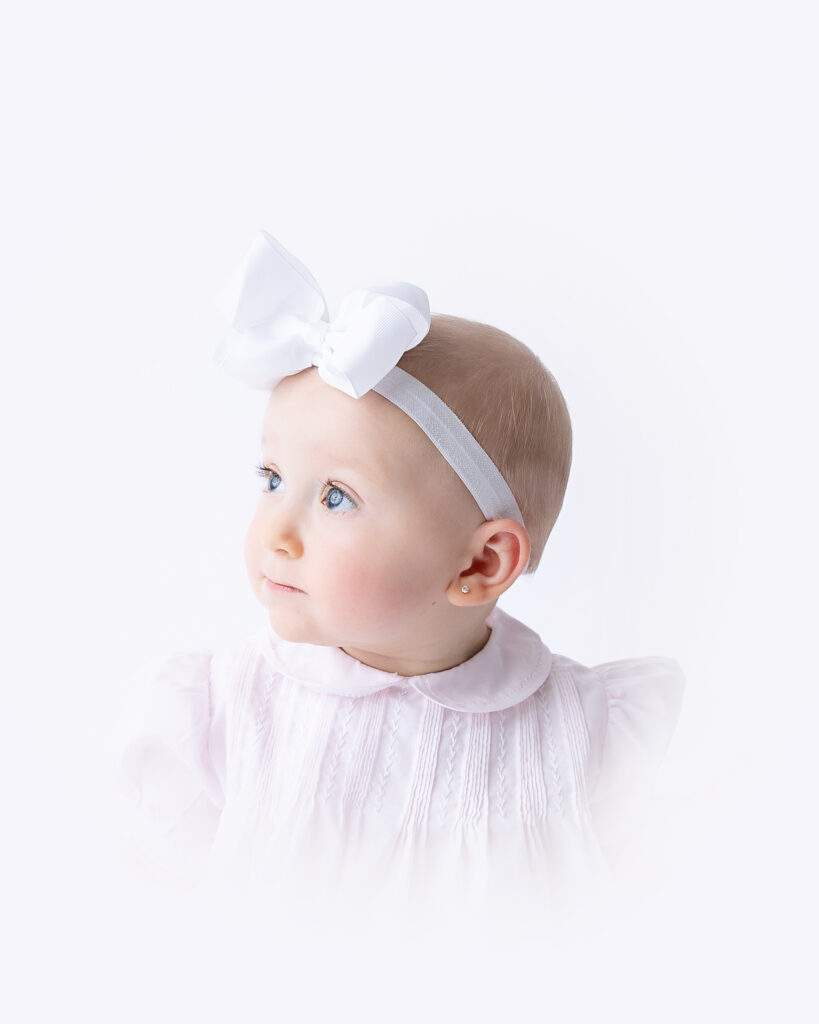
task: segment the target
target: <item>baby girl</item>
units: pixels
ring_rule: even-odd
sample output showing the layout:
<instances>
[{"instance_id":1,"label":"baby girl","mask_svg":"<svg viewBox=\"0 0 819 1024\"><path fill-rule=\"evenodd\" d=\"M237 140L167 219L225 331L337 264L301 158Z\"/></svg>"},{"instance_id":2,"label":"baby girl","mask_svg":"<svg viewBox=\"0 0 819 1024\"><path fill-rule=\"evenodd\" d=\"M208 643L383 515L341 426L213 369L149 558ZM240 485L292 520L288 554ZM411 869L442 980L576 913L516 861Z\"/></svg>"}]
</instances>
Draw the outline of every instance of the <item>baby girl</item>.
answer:
<instances>
[{"instance_id":1,"label":"baby girl","mask_svg":"<svg viewBox=\"0 0 819 1024\"><path fill-rule=\"evenodd\" d=\"M248 385L271 391L262 429L261 489L244 548L250 584L265 612L264 627L222 649L174 655L163 662L145 686L142 712L119 756L116 779L126 826L150 861L183 878L232 878L269 890L302 882L334 889L348 881L377 888L389 878L428 894L448 892L455 883L475 891L510 881L533 896L557 890L571 878L608 870L633 828L676 724L683 680L676 662L656 656L587 667L551 651L535 632L496 605L521 574L535 571L562 505L570 468L572 435L567 406L555 380L530 348L496 328L450 316L430 316L426 294L408 283L352 292L331 321L321 292L308 270L266 233L260 233L222 299L232 328L215 354L218 364Z\"/></svg>"}]
</instances>

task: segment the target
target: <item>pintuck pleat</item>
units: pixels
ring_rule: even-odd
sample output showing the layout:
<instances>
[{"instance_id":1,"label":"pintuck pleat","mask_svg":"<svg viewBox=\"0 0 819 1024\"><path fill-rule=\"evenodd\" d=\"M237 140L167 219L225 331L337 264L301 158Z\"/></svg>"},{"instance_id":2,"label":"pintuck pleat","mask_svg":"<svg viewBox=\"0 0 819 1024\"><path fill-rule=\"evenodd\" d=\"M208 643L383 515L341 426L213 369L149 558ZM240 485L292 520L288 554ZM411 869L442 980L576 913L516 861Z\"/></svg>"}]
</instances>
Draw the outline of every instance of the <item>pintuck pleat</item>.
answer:
<instances>
[{"instance_id":1,"label":"pintuck pleat","mask_svg":"<svg viewBox=\"0 0 819 1024\"><path fill-rule=\"evenodd\" d=\"M383 754L381 767L378 771L377 776L375 810L381 812L384 802L384 798L390 778L397 751L397 741L402 718L402 713L406 696L406 692L403 688L399 688L397 694L393 695L389 702L390 706L386 717L387 731L382 743Z\"/></svg>"},{"instance_id":2,"label":"pintuck pleat","mask_svg":"<svg viewBox=\"0 0 819 1024\"><path fill-rule=\"evenodd\" d=\"M379 692L363 704L356 726L356 732L351 747L354 755L345 781L344 793L342 798L345 806L358 809L364 806L376 780L377 759L379 740L383 731L384 719L388 701L385 693Z\"/></svg>"},{"instance_id":3,"label":"pintuck pleat","mask_svg":"<svg viewBox=\"0 0 819 1024\"><path fill-rule=\"evenodd\" d=\"M489 760L493 713L470 714L467 722L466 735L466 747L463 757L463 771L459 807L458 824L473 825L487 812L488 804Z\"/></svg>"},{"instance_id":4,"label":"pintuck pleat","mask_svg":"<svg viewBox=\"0 0 819 1024\"><path fill-rule=\"evenodd\" d=\"M518 778L520 817L525 824L529 825L545 816L548 804L546 778L543 768L543 742L536 703L530 698L520 706L518 726L520 733L519 758L517 766Z\"/></svg>"},{"instance_id":5,"label":"pintuck pleat","mask_svg":"<svg viewBox=\"0 0 819 1024\"><path fill-rule=\"evenodd\" d=\"M411 830L428 824L439 748L440 748L443 719L443 707L426 700L420 711L420 721L415 743L415 752L413 765L406 789L401 825L401 830Z\"/></svg>"}]
</instances>

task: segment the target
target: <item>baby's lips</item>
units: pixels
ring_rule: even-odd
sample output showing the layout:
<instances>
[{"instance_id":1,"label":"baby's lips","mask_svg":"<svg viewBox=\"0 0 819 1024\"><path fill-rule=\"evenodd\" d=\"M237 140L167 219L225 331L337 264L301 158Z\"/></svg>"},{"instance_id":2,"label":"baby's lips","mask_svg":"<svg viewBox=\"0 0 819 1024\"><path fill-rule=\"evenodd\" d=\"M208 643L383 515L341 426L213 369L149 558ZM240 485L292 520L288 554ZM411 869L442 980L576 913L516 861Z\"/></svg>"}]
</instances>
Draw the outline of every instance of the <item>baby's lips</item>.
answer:
<instances>
[{"instance_id":1,"label":"baby's lips","mask_svg":"<svg viewBox=\"0 0 819 1024\"><path fill-rule=\"evenodd\" d=\"M269 583L288 588L298 592L305 593L301 589L291 584L265 576L265 578Z\"/></svg>"}]
</instances>

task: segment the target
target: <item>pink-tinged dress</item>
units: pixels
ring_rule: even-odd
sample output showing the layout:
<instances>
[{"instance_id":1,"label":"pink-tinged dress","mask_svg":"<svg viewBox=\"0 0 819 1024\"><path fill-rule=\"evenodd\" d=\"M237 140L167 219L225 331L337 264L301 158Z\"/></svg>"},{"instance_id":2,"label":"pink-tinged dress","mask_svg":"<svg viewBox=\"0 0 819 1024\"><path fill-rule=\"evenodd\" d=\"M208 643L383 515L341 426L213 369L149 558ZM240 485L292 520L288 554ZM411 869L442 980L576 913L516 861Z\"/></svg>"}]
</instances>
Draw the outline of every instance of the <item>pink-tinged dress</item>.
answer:
<instances>
[{"instance_id":1,"label":"pink-tinged dress","mask_svg":"<svg viewBox=\"0 0 819 1024\"><path fill-rule=\"evenodd\" d=\"M283 641L267 626L219 651L182 653L164 659L141 688L139 709L113 747L110 819L152 868L173 880L247 885L271 893L298 885L315 892L362 891L405 891L433 898L455 891L552 899L606 875L644 812L679 713L684 680L677 662L663 657L636 658L587 667L549 650L535 632L497 607L486 620L492 631L484 648L466 662L442 672L408 678L363 665L339 649Z\"/></svg>"}]
</instances>

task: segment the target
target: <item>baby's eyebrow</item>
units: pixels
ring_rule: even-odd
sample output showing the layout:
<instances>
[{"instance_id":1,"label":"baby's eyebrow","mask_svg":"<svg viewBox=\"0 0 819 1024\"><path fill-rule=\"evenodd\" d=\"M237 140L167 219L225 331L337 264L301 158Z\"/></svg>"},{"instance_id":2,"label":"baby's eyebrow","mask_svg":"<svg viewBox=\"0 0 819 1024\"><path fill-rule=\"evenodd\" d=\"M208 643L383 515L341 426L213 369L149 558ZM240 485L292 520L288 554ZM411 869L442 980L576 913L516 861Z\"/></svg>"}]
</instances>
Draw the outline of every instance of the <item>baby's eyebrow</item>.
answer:
<instances>
[{"instance_id":1,"label":"baby's eyebrow","mask_svg":"<svg viewBox=\"0 0 819 1024\"><path fill-rule=\"evenodd\" d=\"M327 461L336 466L341 473L348 471L359 474L373 483L384 480L380 475L380 465L376 459L373 463L367 463L351 460L348 455L342 456L329 451L326 456ZM275 448L275 441L262 437L262 451Z\"/></svg>"}]
</instances>

